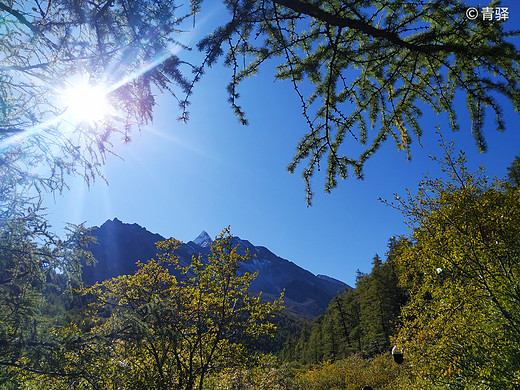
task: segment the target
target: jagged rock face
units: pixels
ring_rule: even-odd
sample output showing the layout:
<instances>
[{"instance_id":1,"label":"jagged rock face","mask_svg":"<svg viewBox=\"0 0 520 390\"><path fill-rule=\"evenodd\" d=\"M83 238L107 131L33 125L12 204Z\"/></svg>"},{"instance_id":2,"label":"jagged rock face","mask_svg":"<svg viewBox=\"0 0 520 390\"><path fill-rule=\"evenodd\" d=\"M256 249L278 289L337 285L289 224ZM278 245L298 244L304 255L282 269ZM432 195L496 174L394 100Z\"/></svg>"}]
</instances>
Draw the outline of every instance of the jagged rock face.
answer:
<instances>
[{"instance_id":1,"label":"jagged rock face","mask_svg":"<svg viewBox=\"0 0 520 390\"><path fill-rule=\"evenodd\" d=\"M316 276L293 263L277 256L266 248L261 246L255 246L248 241L235 236L233 240L234 245L239 245L239 252L244 253L246 249L255 257L241 265L241 272L258 272L258 277L252 282L251 289L253 293L262 292L262 296L266 299L274 299L278 297L281 291L286 291L284 297L286 310L300 316L310 318L324 313L329 302L340 290L351 287L335 279L322 275ZM116 219L105 222L102 226L93 228L92 235L97 238L98 243L91 245L90 249L98 262L95 266L83 268L83 278L86 284L90 284L120 275L131 274L137 269L136 262L139 260L143 262L155 256L157 252L155 243L166 239L158 234L155 234L136 224L126 224ZM204 259L210 252L212 240L206 231L202 231L200 235L192 241L181 245L175 252L181 265L188 265L192 257L201 254Z\"/></svg>"},{"instance_id":2,"label":"jagged rock face","mask_svg":"<svg viewBox=\"0 0 520 390\"><path fill-rule=\"evenodd\" d=\"M211 238L207 232L203 230L199 235L199 236L192 241L195 244L202 247L209 247L211 246L212 240Z\"/></svg>"}]
</instances>

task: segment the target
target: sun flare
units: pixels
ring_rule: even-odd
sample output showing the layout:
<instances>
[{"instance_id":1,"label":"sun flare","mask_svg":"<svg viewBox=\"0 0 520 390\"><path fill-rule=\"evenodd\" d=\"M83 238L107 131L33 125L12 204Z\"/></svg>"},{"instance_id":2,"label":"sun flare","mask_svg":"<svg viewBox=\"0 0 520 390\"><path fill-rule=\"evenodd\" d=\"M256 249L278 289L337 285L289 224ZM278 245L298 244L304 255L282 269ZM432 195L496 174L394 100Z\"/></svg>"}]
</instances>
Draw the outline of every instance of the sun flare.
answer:
<instances>
[{"instance_id":1,"label":"sun flare","mask_svg":"<svg viewBox=\"0 0 520 390\"><path fill-rule=\"evenodd\" d=\"M107 100L105 89L100 85L93 85L86 83L81 83L72 85L66 89L63 95L63 103L66 108L66 114L72 122L77 123L84 122L93 123L102 119L109 114L109 104Z\"/></svg>"}]
</instances>

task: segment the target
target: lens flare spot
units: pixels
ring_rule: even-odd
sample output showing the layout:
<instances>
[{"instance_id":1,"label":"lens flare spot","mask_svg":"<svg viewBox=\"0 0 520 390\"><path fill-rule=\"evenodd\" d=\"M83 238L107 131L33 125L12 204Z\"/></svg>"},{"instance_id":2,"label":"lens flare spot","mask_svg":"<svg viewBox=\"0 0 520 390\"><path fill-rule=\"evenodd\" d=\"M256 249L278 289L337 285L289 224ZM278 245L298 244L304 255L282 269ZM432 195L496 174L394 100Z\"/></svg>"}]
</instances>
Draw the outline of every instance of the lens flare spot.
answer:
<instances>
[{"instance_id":1,"label":"lens flare spot","mask_svg":"<svg viewBox=\"0 0 520 390\"><path fill-rule=\"evenodd\" d=\"M92 85L85 83L73 85L66 89L63 95L63 103L66 108L66 114L72 122L77 123L83 122L92 123L99 121L109 114L109 104L107 100L105 89L99 85Z\"/></svg>"}]
</instances>

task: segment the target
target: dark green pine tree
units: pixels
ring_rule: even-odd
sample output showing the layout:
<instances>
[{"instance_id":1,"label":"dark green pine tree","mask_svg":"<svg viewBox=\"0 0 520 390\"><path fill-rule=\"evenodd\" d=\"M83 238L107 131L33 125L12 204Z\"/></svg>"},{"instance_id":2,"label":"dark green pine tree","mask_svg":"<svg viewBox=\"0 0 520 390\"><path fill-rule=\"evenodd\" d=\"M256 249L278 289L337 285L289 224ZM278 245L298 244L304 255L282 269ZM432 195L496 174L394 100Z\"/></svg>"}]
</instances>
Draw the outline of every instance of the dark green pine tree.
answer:
<instances>
[{"instance_id":1,"label":"dark green pine tree","mask_svg":"<svg viewBox=\"0 0 520 390\"><path fill-rule=\"evenodd\" d=\"M360 323L362 331L362 342L363 350L367 352L371 355L374 353L380 352L386 347L386 331L384 321L382 317L382 312L380 292L380 287L377 280L373 275L379 271L382 263L378 255L373 258L373 267L371 273L358 278L356 288L358 297L360 304Z\"/></svg>"},{"instance_id":2,"label":"dark green pine tree","mask_svg":"<svg viewBox=\"0 0 520 390\"><path fill-rule=\"evenodd\" d=\"M396 264L395 259L398 255L400 246L407 242L406 239L402 238L390 237L388 244L388 251L386 255L386 260L384 264L385 274L384 284L388 289L388 293L383 295L383 300L387 321L390 323L391 335L395 334L399 324L398 322L402 306L406 304L409 298L406 288L399 285L399 275L401 271Z\"/></svg>"},{"instance_id":3,"label":"dark green pine tree","mask_svg":"<svg viewBox=\"0 0 520 390\"><path fill-rule=\"evenodd\" d=\"M341 359L361 350L360 337L360 310L356 290L349 289L336 297L332 300L327 311L330 315L335 317L336 327L335 332L338 348L337 356Z\"/></svg>"},{"instance_id":4,"label":"dark green pine tree","mask_svg":"<svg viewBox=\"0 0 520 390\"><path fill-rule=\"evenodd\" d=\"M343 323L342 327L345 333L345 337L348 342L348 346L347 355L361 351L362 347L362 332L360 316L361 310L357 290L346 290L342 295L337 297L340 303L342 310L341 314ZM358 278L361 274L358 270Z\"/></svg>"},{"instance_id":5,"label":"dark green pine tree","mask_svg":"<svg viewBox=\"0 0 520 390\"><path fill-rule=\"evenodd\" d=\"M373 266L370 274L366 275L360 274L357 280L356 295L359 305L360 317L361 348L370 356L387 350L390 346L390 337L395 333L401 306L406 302L406 295L403 289L398 286L398 277L394 266L390 260L394 255L397 242L395 238L391 238L388 245L389 249L387 253L387 261L383 262L378 254L373 259Z\"/></svg>"},{"instance_id":6,"label":"dark green pine tree","mask_svg":"<svg viewBox=\"0 0 520 390\"><path fill-rule=\"evenodd\" d=\"M298 344L298 340L294 335L290 334L289 334L282 349L279 354L280 359L285 362L290 362L298 360L297 349Z\"/></svg>"},{"instance_id":7,"label":"dark green pine tree","mask_svg":"<svg viewBox=\"0 0 520 390\"><path fill-rule=\"evenodd\" d=\"M339 353L339 348L340 334L338 326L337 316L337 312L333 306L329 306L330 312L329 309L324 317L322 325L323 349L323 356L324 360L330 360L334 361L338 359Z\"/></svg>"},{"instance_id":8,"label":"dark green pine tree","mask_svg":"<svg viewBox=\"0 0 520 390\"><path fill-rule=\"evenodd\" d=\"M324 355L323 340L324 342L323 327L324 315L316 317L313 321L312 326L312 330L310 334L309 339L306 345L305 352L305 357L304 362L307 363L315 364L319 363L323 361Z\"/></svg>"},{"instance_id":9,"label":"dark green pine tree","mask_svg":"<svg viewBox=\"0 0 520 390\"><path fill-rule=\"evenodd\" d=\"M516 187L520 187L520 156L516 156L511 164L507 169L508 172L506 178L507 182L512 186Z\"/></svg>"},{"instance_id":10,"label":"dark green pine tree","mask_svg":"<svg viewBox=\"0 0 520 390\"><path fill-rule=\"evenodd\" d=\"M301 331L300 336L297 342L295 349L295 355L299 363L303 364L307 364L307 353L308 345L310 338L312 326L309 322L306 322L303 327Z\"/></svg>"}]
</instances>

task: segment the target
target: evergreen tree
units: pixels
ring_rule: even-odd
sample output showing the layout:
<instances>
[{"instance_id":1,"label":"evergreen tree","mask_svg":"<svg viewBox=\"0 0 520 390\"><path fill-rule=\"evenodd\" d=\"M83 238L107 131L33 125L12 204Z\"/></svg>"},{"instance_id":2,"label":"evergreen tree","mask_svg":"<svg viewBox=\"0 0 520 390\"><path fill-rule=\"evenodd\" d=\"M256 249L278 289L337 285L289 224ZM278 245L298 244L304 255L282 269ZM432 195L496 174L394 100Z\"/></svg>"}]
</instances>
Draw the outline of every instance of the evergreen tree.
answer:
<instances>
[{"instance_id":1,"label":"evergreen tree","mask_svg":"<svg viewBox=\"0 0 520 390\"><path fill-rule=\"evenodd\" d=\"M380 271L381 263L380 259L377 254L373 260L373 267L371 273L362 277L357 280L356 289L357 294L360 305L360 324L363 334L362 338L363 350L370 355L382 352L387 346L387 336L386 325L383 317L381 297L380 295L381 291L380 285L376 275Z\"/></svg>"},{"instance_id":2,"label":"evergreen tree","mask_svg":"<svg viewBox=\"0 0 520 390\"><path fill-rule=\"evenodd\" d=\"M402 290L397 286L398 280L392 266L387 262L383 263L377 254L373 259L373 266L370 274L361 276L357 281L356 291L360 304L360 325L363 332L363 349L370 355L382 352L389 349L390 345L390 337L395 331L395 325L401 304L404 303Z\"/></svg>"},{"instance_id":3,"label":"evergreen tree","mask_svg":"<svg viewBox=\"0 0 520 390\"><path fill-rule=\"evenodd\" d=\"M295 354L298 360L302 365L308 362L307 350L307 346L309 342L312 326L307 321L303 327L301 331L300 336L296 345Z\"/></svg>"},{"instance_id":4,"label":"evergreen tree","mask_svg":"<svg viewBox=\"0 0 520 390\"><path fill-rule=\"evenodd\" d=\"M347 354L361 351L362 346L361 341L362 334L360 316L360 302L359 302L356 290L348 290L338 297L342 310L342 321L345 323L342 326L343 332L345 332L345 338L348 342L348 346ZM348 337L346 336L348 331Z\"/></svg>"},{"instance_id":5,"label":"evergreen tree","mask_svg":"<svg viewBox=\"0 0 520 390\"><path fill-rule=\"evenodd\" d=\"M349 297L342 298L347 295L347 292L344 293L339 295L332 300L329 307L335 314L337 325L337 337L339 341L339 353L342 357L348 355L347 351L351 348L351 340L350 333L355 326L352 322L359 318L346 307L348 303L345 302Z\"/></svg>"},{"instance_id":6,"label":"evergreen tree","mask_svg":"<svg viewBox=\"0 0 520 390\"><path fill-rule=\"evenodd\" d=\"M508 173L506 178L508 183L513 186L518 187L520 187L520 156L516 156L511 164L507 169Z\"/></svg>"},{"instance_id":7,"label":"evergreen tree","mask_svg":"<svg viewBox=\"0 0 520 390\"><path fill-rule=\"evenodd\" d=\"M323 324L324 316L322 315L315 318L312 323L312 329L310 333L308 341L305 346L304 355L304 362L314 364L320 363L324 357L324 350L323 345L324 335Z\"/></svg>"},{"instance_id":8,"label":"evergreen tree","mask_svg":"<svg viewBox=\"0 0 520 390\"><path fill-rule=\"evenodd\" d=\"M391 238L388 245L387 259L384 263L377 254L373 259L373 266L369 275L358 272L357 278L356 289L348 289L332 299L326 311L325 315L317 318L313 321L309 336L299 339L305 346L303 351L296 351L295 355L304 354L303 361L307 363L318 363L322 360L330 360L334 361L358 353L371 358L380 353L390 350L390 341L397 331L398 319L401 307L406 303L407 297L404 288L400 287L396 264L394 260L399 243L396 239Z\"/></svg>"},{"instance_id":9,"label":"evergreen tree","mask_svg":"<svg viewBox=\"0 0 520 390\"><path fill-rule=\"evenodd\" d=\"M327 312L324 318L322 326L323 342L323 360L330 360L334 361L338 359L339 355L339 334L337 323L336 311L331 312Z\"/></svg>"}]
</instances>

